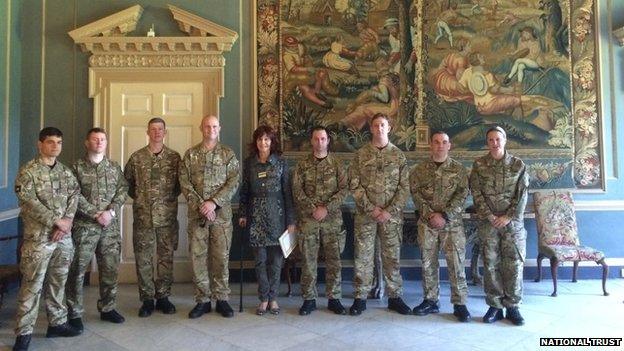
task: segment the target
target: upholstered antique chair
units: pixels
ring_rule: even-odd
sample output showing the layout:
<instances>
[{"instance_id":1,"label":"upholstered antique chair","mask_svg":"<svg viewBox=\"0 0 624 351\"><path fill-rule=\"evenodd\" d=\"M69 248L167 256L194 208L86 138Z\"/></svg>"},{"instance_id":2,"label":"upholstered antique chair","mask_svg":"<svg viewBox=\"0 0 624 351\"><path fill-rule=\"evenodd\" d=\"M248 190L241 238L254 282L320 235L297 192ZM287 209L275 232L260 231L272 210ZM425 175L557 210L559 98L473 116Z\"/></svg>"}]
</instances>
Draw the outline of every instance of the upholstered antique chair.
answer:
<instances>
[{"instance_id":1,"label":"upholstered antique chair","mask_svg":"<svg viewBox=\"0 0 624 351\"><path fill-rule=\"evenodd\" d=\"M539 239L538 246L537 268L538 272L536 282L541 281L541 263L544 258L549 258L554 289L552 296L557 296L557 273L559 262L573 261L573 273L572 282L576 282L579 261L593 261L603 266L602 283L603 293L607 297L606 284L606 279L608 275L608 267L603 252L580 244L572 195L570 191L549 190L535 192L533 196L536 215L537 231Z\"/></svg>"}]
</instances>

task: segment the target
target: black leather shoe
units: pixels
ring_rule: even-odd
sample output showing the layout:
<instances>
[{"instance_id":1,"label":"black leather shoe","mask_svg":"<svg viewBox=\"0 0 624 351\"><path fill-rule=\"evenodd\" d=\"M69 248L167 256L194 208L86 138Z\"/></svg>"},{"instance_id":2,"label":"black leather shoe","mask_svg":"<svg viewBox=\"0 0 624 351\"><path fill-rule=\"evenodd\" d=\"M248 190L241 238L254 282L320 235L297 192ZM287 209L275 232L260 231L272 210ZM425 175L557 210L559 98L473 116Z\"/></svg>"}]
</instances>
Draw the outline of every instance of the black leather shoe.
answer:
<instances>
[{"instance_id":1,"label":"black leather shoe","mask_svg":"<svg viewBox=\"0 0 624 351\"><path fill-rule=\"evenodd\" d=\"M77 318L73 318L68 320L69 325L73 327L76 330L82 333L84 329L84 326L81 318L79 317Z\"/></svg>"},{"instance_id":2,"label":"black leather shoe","mask_svg":"<svg viewBox=\"0 0 624 351\"><path fill-rule=\"evenodd\" d=\"M336 314L341 315L346 315L346 310L339 299L328 299L328 309Z\"/></svg>"},{"instance_id":3,"label":"black leather shoe","mask_svg":"<svg viewBox=\"0 0 624 351\"><path fill-rule=\"evenodd\" d=\"M299 310L299 315L303 316L308 315L317 308L315 299L310 299L312 300L304 300L303 304Z\"/></svg>"},{"instance_id":4,"label":"black leather shoe","mask_svg":"<svg viewBox=\"0 0 624 351\"><path fill-rule=\"evenodd\" d=\"M361 314L365 309L366 311L366 301L367 300L363 299L355 298L353 304L349 310L350 315L354 316L361 315Z\"/></svg>"},{"instance_id":5,"label":"black leather shoe","mask_svg":"<svg viewBox=\"0 0 624 351\"><path fill-rule=\"evenodd\" d=\"M153 313L154 309L154 302L153 298L148 300L144 300L142 305L139 310L138 315L140 318L148 317Z\"/></svg>"},{"instance_id":6,"label":"black leather shoe","mask_svg":"<svg viewBox=\"0 0 624 351\"><path fill-rule=\"evenodd\" d=\"M468 322L471 320L471 316L466 306L464 305L459 305L455 304L454 306L454 310L453 315L461 322Z\"/></svg>"},{"instance_id":7,"label":"black leather shoe","mask_svg":"<svg viewBox=\"0 0 624 351\"><path fill-rule=\"evenodd\" d=\"M189 312L188 317L191 319L200 318L203 314L211 312L211 301L204 303L197 303L195 307Z\"/></svg>"},{"instance_id":8,"label":"black leather shoe","mask_svg":"<svg viewBox=\"0 0 624 351\"><path fill-rule=\"evenodd\" d=\"M431 301L433 300L424 299L422 303L415 307L414 306L413 312L415 315L422 316L432 313L439 313L439 306L437 301Z\"/></svg>"},{"instance_id":9,"label":"black leather shoe","mask_svg":"<svg viewBox=\"0 0 624 351\"><path fill-rule=\"evenodd\" d=\"M514 325L519 326L526 324L524 319L521 315L519 311L518 307L513 307L511 308L507 308L506 315L506 319L510 320Z\"/></svg>"},{"instance_id":10,"label":"black leather shoe","mask_svg":"<svg viewBox=\"0 0 624 351\"><path fill-rule=\"evenodd\" d=\"M47 332L46 335L47 338L62 337L72 337L80 335L80 332L76 330L72 327L66 322L66 323L56 326L48 326Z\"/></svg>"},{"instance_id":11,"label":"black leather shoe","mask_svg":"<svg viewBox=\"0 0 624 351\"><path fill-rule=\"evenodd\" d=\"M412 311L410 307L405 304L401 297L398 297L394 298L389 298L388 301L388 309L391 310L395 311L400 314L404 315L408 315L412 313Z\"/></svg>"},{"instance_id":12,"label":"black leather shoe","mask_svg":"<svg viewBox=\"0 0 624 351\"><path fill-rule=\"evenodd\" d=\"M30 343L32 334L24 334L26 335L21 335L17 336L14 345L12 349L14 351L24 351L28 350L29 344Z\"/></svg>"},{"instance_id":13,"label":"black leather shoe","mask_svg":"<svg viewBox=\"0 0 624 351\"><path fill-rule=\"evenodd\" d=\"M172 314L176 313L176 309L174 305L169 301L168 297L163 297L165 298L160 298L156 300L155 306L155 310L160 310L162 313L167 314Z\"/></svg>"},{"instance_id":14,"label":"black leather shoe","mask_svg":"<svg viewBox=\"0 0 624 351\"><path fill-rule=\"evenodd\" d=\"M223 317L230 318L228 317L233 317L234 313L233 309L231 307L227 301L223 300L217 300L216 305L216 309L215 307L216 312L220 313Z\"/></svg>"},{"instance_id":15,"label":"black leather shoe","mask_svg":"<svg viewBox=\"0 0 624 351\"><path fill-rule=\"evenodd\" d=\"M120 324L124 322L125 318L115 310L113 308L113 310L106 312L101 312L100 315L100 319L104 321L108 321L116 324Z\"/></svg>"},{"instance_id":16,"label":"black leather shoe","mask_svg":"<svg viewBox=\"0 0 624 351\"><path fill-rule=\"evenodd\" d=\"M483 317L483 322L486 323L493 323L499 320L503 319L503 313L502 309L499 309L491 306Z\"/></svg>"}]
</instances>

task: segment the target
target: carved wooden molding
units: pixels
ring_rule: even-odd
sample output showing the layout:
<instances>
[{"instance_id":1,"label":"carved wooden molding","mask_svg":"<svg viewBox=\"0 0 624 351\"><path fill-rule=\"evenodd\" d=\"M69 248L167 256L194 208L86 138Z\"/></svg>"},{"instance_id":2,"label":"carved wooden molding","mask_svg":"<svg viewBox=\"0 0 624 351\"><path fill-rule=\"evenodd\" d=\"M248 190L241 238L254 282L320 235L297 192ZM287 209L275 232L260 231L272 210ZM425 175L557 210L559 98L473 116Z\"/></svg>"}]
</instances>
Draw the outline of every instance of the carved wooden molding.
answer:
<instances>
[{"instance_id":1,"label":"carved wooden molding","mask_svg":"<svg viewBox=\"0 0 624 351\"><path fill-rule=\"evenodd\" d=\"M143 12L143 7L136 5L127 9L68 32L76 44L80 45L82 51L93 53L89 60L91 67L223 67L226 63L221 53L230 51L238 36L236 32L171 5L168 6L174 19L182 31L190 35L179 37L131 37L123 35L134 30Z\"/></svg>"},{"instance_id":2,"label":"carved wooden molding","mask_svg":"<svg viewBox=\"0 0 624 351\"><path fill-rule=\"evenodd\" d=\"M81 38L101 36L105 37L116 36L121 36L135 30L137 24L143 12L143 8L139 5L136 5L129 8L91 23L73 30L67 33L76 41Z\"/></svg>"},{"instance_id":3,"label":"carved wooden molding","mask_svg":"<svg viewBox=\"0 0 624 351\"><path fill-rule=\"evenodd\" d=\"M624 46L624 27L612 31L614 35L618 41L620 46Z\"/></svg>"}]
</instances>

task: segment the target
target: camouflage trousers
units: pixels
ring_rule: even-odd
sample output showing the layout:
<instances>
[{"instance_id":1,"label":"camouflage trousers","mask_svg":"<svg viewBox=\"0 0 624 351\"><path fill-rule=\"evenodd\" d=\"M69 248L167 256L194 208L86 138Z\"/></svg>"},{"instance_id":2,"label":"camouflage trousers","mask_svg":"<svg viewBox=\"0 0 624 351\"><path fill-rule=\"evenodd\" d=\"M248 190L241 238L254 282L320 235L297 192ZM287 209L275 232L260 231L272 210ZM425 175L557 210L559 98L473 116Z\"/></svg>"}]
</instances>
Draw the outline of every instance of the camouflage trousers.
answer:
<instances>
[{"instance_id":1,"label":"camouflage trousers","mask_svg":"<svg viewBox=\"0 0 624 351\"><path fill-rule=\"evenodd\" d=\"M179 226L177 221L173 225L164 227L150 228L138 228L135 224L133 232L133 246L136 264L136 270L138 279L139 295L141 301L162 298L170 296L173 279L173 256L178 244ZM154 270L153 263L155 250L157 255L156 280L154 280Z\"/></svg>"},{"instance_id":2,"label":"camouflage trousers","mask_svg":"<svg viewBox=\"0 0 624 351\"><path fill-rule=\"evenodd\" d=\"M301 283L302 295L305 300L311 300L317 298L317 291L316 287L317 277L318 256L320 247L322 247L326 268L325 279L326 277L326 297L332 299L337 299L341 298L341 271L342 267L340 255L344 248L346 234L342 227L341 221L318 222L314 220L307 220L299 222L300 230L300 234L298 238L298 243L302 256L302 270Z\"/></svg>"},{"instance_id":3,"label":"camouflage trousers","mask_svg":"<svg viewBox=\"0 0 624 351\"><path fill-rule=\"evenodd\" d=\"M400 274L400 251L402 240L403 220L394 218L385 223L381 224L374 221L369 216L357 213L355 216L354 235L355 256L354 263L354 281L355 289L354 298L366 299L372 286L374 263L374 250L376 237L379 237L380 241L383 276L386 286L387 295L390 299L402 296L402 278Z\"/></svg>"},{"instance_id":4,"label":"camouflage trousers","mask_svg":"<svg viewBox=\"0 0 624 351\"><path fill-rule=\"evenodd\" d=\"M39 310L39 304L42 292L45 296L45 305L47 313L49 326L55 326L63 324L67 321L67 310L64 302L65 294L65 285L74 251L71 236L67 234L63 239L57 242L24 240L21 250L20 270L22 275L21 285L17 298L17 310L16 317L17 325L15 331L16 335L32 334Z\"/></svg>"},{"instance_id":5,"label":"camouflage trousers","mask_svg":"<svg viewBox=\"0 0 624 351\"><path fill-rule=\"evenodd\" d=\"M227 224L206 224L202 227L199 220L189 220L188 233L190 249L191 261L193 272L193 281L195 285L195 291L194 298L197 303L201 303L208 302L212 299L217 300L228 300L230 292L229 285L229 257L232 239L232 232L233 230L231 222Z\"/></svg>"},{"instance_id":6,"label":"camouflage trousers","mask_svg":"<svg viewBox=\"0 0 624 351\"><path fill-rule=\"evenodd\" d=\"M482 248L484 267L484 289L486 296L486 302L489 306L497 308L510 307L515 307L521 302L523 283L523 269L526 252L526 238L527 234L522 221L516 221L512 220L506 227L499 229L494 228L489 221L483 221L479 224L478 233Z\"/></svg>"},{"instance_id":7,"label":"camouflage trousers","mask_svg":"<svg viewBox=\"0 0 624 351\"><path fill-rule=\"evenodd\" d=\"M439 301L439 262L438 258L440 249L444 251L451 287L451 303L465 305L468 291L464 265L466 248L466 239L462 223L450 223L441 229L432 229L425 223L418 221L418 243L421 251L424 298L428 300Z\"/></svg>"},{"instance_id":8,"label":"camouflage trousers","mask_svg":"<svg viewBox=\"0 0 624 351\"><path fill-rule=\"evenodd\" d=\"M98 267L99 287L100 298L97 303L98 312L107 312L115 309L118 284L118 269L120 261L121 245L121 238L118 223L113 223L107 228L102 228L99 224L75 225L72 235L75 251L66 286L67 305L69 318L77 318L82 317L84 310L83 303L84 297L83 293L84 275L95 252Z\"/></svg>"}]
</instances>

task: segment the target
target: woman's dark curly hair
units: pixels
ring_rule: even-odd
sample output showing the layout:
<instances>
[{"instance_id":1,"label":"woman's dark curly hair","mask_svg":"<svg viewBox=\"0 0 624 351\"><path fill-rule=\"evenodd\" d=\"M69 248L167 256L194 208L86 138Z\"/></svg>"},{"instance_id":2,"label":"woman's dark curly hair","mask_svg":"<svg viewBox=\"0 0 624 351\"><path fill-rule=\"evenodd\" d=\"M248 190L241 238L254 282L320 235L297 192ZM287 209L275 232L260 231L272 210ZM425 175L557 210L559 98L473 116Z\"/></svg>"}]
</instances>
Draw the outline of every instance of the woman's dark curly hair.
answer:
<instances>
[{"instance_id":1,"label":"woman's dark curly hair","mask_svg":"<svg viewBox=\"0 0 624 351\"><path fill-rule=\"evenodd\" d=\"M265 125L260 125L253 133L252 142L248 144L248 150L250 154L257 156L259 153L257 147L257 142L262 136L267 135L271 141L270 149L270 153L280 155L282 154L281 148L275 131L269 126Z\"/></svg>"}]
</instances>

